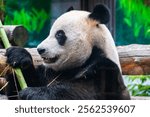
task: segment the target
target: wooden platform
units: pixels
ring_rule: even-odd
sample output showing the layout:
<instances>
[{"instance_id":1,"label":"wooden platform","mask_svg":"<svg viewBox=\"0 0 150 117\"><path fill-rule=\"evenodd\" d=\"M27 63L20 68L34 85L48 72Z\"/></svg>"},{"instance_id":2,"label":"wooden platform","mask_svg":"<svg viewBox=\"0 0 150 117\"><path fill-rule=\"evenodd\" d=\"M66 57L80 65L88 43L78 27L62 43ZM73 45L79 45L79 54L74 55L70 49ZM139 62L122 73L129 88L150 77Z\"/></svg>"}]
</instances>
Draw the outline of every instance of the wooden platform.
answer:
<instances>
[{"instance_id":1,"label":"wooden platform","mask_svg":"<svg viewBox=\"0 0 150 117\"><path fill-rule=\"evenodd\" d=\"M134 45L122 46L117 47L117 49L119 56L121 64L122 70L123 75L150 75L150 45L140 45L132 44ZM42 64L42 60L38 54L36 50L36 48L26 48L31 54L33 58L34 64L35 66L41 64ZM6 57L4 56L5 52L5 49L0 49L0 74L5 70L7 66L5 60L6 62ZM139 97L137 96L133 97L132 95L131 99L134 100L150 100L150 97ZM3 99L7 99L7 97L0 95L0 100Z\"/></svg>"},{"instance_id":2,"label":"wooden platform","mask_svg":"<svg viewBox=\"0 0 150 117\"><path fill-rule=\"evenodd\" d=\"M150 75L150 45L141 45L133 44L131 45L125 46L121 46L117 47L118 52L121 64L123 74L126 75Z\"/></svg>"},{"instance_id":3,"label":"wooden platform","mask_svg":"<svg viewBox=\"0 0 150 117\"><path fill-rule=\"evenodd\" d=\"M134 45L122 46L117 47L118 52L121 64L122 70L123 75L150 75L150 45L142 45L132 44ZM42 64L42 60L38 54L36 50L36 48L27 48L27 49L31 54L33 58L35 66L41 64ZM4 55L5 53L5 49L0 49L0 74L6 67L6 62L5 64L6 57Z\"/></svg>"}]
</instances>

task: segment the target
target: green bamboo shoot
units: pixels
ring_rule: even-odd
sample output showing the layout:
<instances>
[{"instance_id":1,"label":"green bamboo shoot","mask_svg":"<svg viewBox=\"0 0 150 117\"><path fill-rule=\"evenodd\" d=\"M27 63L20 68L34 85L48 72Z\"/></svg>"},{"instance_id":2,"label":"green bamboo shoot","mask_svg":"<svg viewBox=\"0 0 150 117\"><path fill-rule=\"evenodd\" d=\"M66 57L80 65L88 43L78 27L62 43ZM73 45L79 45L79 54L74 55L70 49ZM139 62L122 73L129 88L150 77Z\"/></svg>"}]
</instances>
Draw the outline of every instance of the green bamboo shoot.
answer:
<instances>
[{"instance_id":1,"label":"green bamboo shoot","mask_svg":"<svg viewBox=\"0 0 150 117\"><path fill-rule=\"evenodd\" d=\"M15 69L15 73L17 77L19 84L21 88L21 89L25 89L27 86L27 85L23 76L22 72L20 68L15 68L14 71ZM1 21L0 22L0 36L5 48L7 49L7 48L11 47L10 42L9 44L8 38L4 29Z\"/></svg>"}]
</instances>

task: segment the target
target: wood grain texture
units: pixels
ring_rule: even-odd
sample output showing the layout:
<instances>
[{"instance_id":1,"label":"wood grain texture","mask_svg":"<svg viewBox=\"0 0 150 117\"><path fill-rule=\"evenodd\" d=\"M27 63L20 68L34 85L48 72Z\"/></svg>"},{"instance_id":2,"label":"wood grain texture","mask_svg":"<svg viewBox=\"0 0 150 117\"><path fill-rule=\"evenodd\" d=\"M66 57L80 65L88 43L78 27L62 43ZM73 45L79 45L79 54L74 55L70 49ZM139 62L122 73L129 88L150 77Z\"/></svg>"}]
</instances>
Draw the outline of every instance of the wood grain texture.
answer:
<instances>
[{"instance_id":1,"label":"wood grain texture","mask_svg":"<svg viewBox=\"0 0 150 117\"><path fill-rule=\"evenodd\" d=\"M2 27L0 27L0 28L4 28L4 29L6 32L8 38L11 44L11 45L16 46L24 46L27 41L28 37L28 32L25 27L24 27L21 25L6 25ZM0 48L4 48L4 47L1 41L0 42Z\"/></svg>"},{"instance_id":2,"label":"wood grain texture","mask_svg":"<svg viewBox=\"0 0 150 117\"><path fill-rule=\"evenodd\" d=\"M117 47L118 52L122 69L123 76L124 75L150 75L150 46L148 45L139 45L133 44L135 45L121 46ZM42 64L42 60L40 56L38 54L36 50L36 48L25 48L31 53L33 60L35 66ZM7 65L6 64L6 57L4 56L5 52L5 49L0 49L0 73L5 69Z\"/></svg>"},{"instance_id":3,"label":"wood grain texture","mask_svg":"<svg viewBox=\"0 0 150 117\"><path fill-rule=\"evenodd\" d=\"M121 46L117 47L118 52L119 56L122 69L123 74L126 75L150 75L150 45L143 45L131 44L133 45Z\"/></svg>"},{"instance_id":4,"label":"wood grain texture","mask_svg":"<svg viewBox=\"0 0 150 117\"><path fill-rule=\"evenodd\" d=\"M130 45L126 46L121 46L117 47L118 52L121 64L122 70L123 75L150 75L150 46L148 45ZM6 64L6 57L4 55L5 53L5 49L0 49L0 72L1 76L0 77L5 77L3 76L9 72L11 72L11 68L9 67L9 69L5 69L9 66ZM33 60L35 66L42 64L42 60L40 56L38 54L36 50L36 48L25 48L31 53ZM148 97L133 97L130 99L135 100L150 100L150 98ZM6 83L5 79L1 78L0 83L0 89ZM0 100L1 99L4 97L0 96Z\"/></svg>"}]
</instances>

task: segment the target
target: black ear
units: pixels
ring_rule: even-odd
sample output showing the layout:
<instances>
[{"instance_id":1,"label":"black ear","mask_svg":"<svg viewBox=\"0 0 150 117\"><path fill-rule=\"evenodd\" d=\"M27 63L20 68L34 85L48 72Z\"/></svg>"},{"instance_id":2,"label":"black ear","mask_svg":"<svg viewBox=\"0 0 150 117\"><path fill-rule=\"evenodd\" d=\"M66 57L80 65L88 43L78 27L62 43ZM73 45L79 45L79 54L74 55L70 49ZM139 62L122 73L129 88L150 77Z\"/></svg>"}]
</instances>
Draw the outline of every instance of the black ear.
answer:
<instances>
[{"instance_id":1,"label":"black ear","mask_svg":"<svg viewBox=\"0 0 150 117\"><path fill-rule=\"evenodd\" d=\"M93 10L93 12L88 16L91 18L95 20L100 21L100 23L105 24L109 22L110 17L110 13L107 7L101 4L97 5L96 5Z\"/></svg>"},{"instance_id":2,"label":"black ear","mask_svg":"<svg viewBox=\"0 0 150 117\"><path fill-rule=\"evenodd\" d=\"M72 5L71 8L70 6L66 12L68 12L75 9L73 7Z\"/></svg>"}]
</instances>

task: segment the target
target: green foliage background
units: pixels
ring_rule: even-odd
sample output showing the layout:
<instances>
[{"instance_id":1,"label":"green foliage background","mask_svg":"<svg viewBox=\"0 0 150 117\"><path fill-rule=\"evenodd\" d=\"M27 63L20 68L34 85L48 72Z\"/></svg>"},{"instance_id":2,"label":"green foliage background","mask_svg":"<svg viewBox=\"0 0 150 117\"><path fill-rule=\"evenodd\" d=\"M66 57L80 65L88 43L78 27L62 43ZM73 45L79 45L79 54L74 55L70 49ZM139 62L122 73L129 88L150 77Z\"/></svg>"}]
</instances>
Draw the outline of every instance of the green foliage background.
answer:
<instances>
[{"instance_id":1,"label":"green foliage background","mask_svg":"<svg viewBox=\"0 0 150 117\"><path fill-rule=\"evenodd\" d=\"M124 78L127 82L127 85L128 89L130 92L132 96L150 96L150 76L148 75L143 76L145 75L138 76L140 75L136 76L127 76Z\"/></svg>"},{"instance_id":2,"label":"green foliage background","mask_svg":"<svg viewBox=\"0 0 150 117\"><path fill-rule=\"evenodd\" d=\"M117 0L116 7L116 32L117 44L120 45L124 45L134 43L145 44L149 44L150 42L150 5L149 5L144 2L146 0Z\"/></svg>"},{"instance_id":3,"label":"green foliage background","mask_svg":"<svg viewBox=\"0 0 150 117\"><path fill-rule=\"evenodd\" d=\"M140 44L150 44L150 4L147 4L145 1L147 0L116 0L116 41L117 45L126 45L135 43ZM127 76L124 78L127 83L126 83L131 95L134 96L150 96L150 76L146 75L141 75L143 76Z\"/></svg>"},{"instance_id":4,"label":"green foliage background","mask_svg":"<svg viewBox=\"0 0 150 117\"><path fill-rule=\"evenodd\" d=\"M29 39L26 45L26 46L31 47L36 47L42 40L46 38L49 33L50 23L50 8L51 0L6 0L5 3L5 19L4 23L7 25L19 25L21 24L28 30L29 34Z\"/></svg>"}]
</instances>

